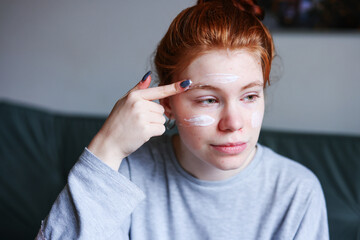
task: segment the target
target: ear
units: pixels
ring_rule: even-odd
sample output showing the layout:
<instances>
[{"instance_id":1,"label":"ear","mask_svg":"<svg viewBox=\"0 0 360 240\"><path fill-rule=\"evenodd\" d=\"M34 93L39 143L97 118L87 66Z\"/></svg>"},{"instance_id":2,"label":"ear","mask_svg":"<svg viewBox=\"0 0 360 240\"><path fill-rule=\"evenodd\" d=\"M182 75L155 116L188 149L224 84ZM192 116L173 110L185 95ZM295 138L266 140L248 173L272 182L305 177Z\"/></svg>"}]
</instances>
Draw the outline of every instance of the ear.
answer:
<instances>
[{"instance_id":1,"label":"ear","mask_svg":"<svg viewBox=\"0 0 360 240\"><path fill-rule=\"evenodd\" d=\"M170 98L172 97L166 97L168 98L164 98L159 100L160 104L164 107L165 111L165 114L168 119L174 119L172 112L171 102Z\"/></svg>"}]
</instances>

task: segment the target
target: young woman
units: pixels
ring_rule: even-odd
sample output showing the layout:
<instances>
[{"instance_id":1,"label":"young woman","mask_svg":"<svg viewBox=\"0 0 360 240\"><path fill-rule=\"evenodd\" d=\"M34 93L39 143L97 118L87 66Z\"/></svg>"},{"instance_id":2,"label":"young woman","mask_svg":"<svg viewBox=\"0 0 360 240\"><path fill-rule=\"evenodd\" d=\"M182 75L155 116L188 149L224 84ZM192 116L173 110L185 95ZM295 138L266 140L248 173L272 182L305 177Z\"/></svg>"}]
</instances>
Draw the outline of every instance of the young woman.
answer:
<instances>
[{"instance_id":1,"label":"young woman","mask_svg":"<svg viewBox=\"0 0 360 240\"><path fill-rule=\"evenodd\" d=\"M264 89L269 83L269 74L274 51L271 35L261 22L261 9L250 0L236 1L200 1L196 5L181 12L173 21L157 49L155 63L160 82L159 87L148 88L152 77L147 73L137 86L116 103L104 125L85 150L69 174L68 183L57 199L39 232L37 239L243 239L328 239L327 215L323 193L317 178L306 168L284 157L257 143L264 112ZM177 125L178 135L157 137L164 133L165 115ZM159 104L152 100L161 100Z\"/></svg>"}]
</instances>

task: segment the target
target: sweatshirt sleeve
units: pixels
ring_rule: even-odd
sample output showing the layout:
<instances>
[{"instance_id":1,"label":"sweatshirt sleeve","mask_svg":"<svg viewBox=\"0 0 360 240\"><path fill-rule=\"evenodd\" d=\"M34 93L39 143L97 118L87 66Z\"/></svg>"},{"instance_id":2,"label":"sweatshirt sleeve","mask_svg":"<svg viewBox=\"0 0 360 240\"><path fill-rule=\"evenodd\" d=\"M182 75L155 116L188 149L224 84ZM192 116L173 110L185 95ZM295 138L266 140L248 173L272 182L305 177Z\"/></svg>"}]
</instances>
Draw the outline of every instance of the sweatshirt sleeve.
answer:
<instances>
[{"instance_id":1,"label":"sweatshirt sleeve","mask_svg":"<svg viewBox=\"0 0 360 240\"><path fill-rule=\"evenodd\" d=\"M135 208L145 197L141 189L124 176L109 167L95 156L86 147L78 161L71 170L68 177L68 182L53 205L49 214L46 219L42 222L41 228L36 239L110 239L116 235L118 239L128 239L128 235L131 214Z\"/></svg>"},{"instance_id":2,"label":"sweatshirt sleeve","mask_svg":"<svg viewBox=\"0 0 360 240\"><path fill-rule=\"evenodd\" d=\"M328 240L329 238L328 220L327 216L326 205L324 195L320 183L317 181L312 191L307 205L305 209L305 213L300 224L294 239L299 240Z\"/></svg>"}]
</instances>

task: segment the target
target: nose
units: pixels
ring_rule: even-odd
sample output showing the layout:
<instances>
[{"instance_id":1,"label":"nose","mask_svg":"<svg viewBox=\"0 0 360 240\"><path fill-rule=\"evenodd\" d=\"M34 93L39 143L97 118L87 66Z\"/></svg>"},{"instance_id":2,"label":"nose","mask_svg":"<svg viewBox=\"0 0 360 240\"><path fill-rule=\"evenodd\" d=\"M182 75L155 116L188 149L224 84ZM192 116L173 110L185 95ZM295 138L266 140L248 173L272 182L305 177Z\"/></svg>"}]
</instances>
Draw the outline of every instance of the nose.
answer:
<instances>
[{"instance_id":1,"label":"nose","mask_svg":"<svg viewBox=\"0 0 360 240\"><path fill-rule=\"evenodd\" d=\"M243 114L240 108L236 107L236 105L234 104L227 104L223 109L221 113L221 117L219 122L218 127L220 131L231 132L242 130L243 126L244 128L244 123Z\"/></svg>"}]
</instances>

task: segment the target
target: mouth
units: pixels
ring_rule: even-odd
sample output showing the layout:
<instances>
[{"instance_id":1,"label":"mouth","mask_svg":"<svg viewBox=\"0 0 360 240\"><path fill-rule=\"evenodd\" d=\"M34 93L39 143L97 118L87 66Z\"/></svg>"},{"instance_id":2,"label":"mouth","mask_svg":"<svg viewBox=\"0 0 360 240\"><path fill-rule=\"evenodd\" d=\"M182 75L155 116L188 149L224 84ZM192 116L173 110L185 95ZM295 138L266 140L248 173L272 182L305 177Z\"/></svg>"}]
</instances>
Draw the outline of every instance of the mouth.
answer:
<instances>
[{"instance_id":1,"label":"mouth","mask_svg":"<svg viewBox=\"0 0 360 240\"><path fill-rule=\"evenodd\" d=\"M246 149L247 145L247 143L245 142L239 142L235 143L229 143L216 145L212 144L210 146L219 152L227 154L232 155L238 154L242 152Z\"/></svg>"}]
</instances>

